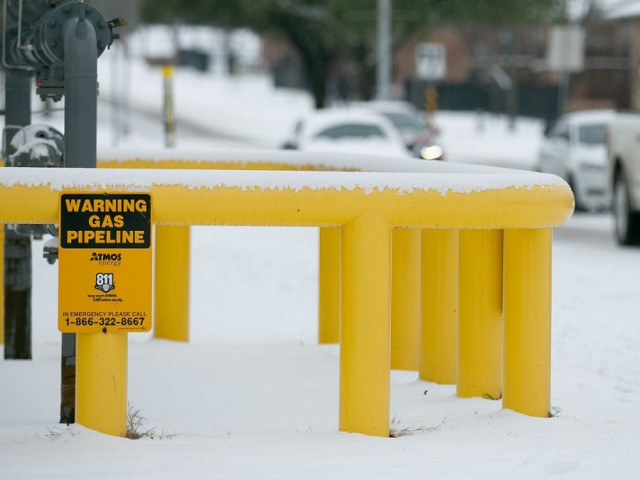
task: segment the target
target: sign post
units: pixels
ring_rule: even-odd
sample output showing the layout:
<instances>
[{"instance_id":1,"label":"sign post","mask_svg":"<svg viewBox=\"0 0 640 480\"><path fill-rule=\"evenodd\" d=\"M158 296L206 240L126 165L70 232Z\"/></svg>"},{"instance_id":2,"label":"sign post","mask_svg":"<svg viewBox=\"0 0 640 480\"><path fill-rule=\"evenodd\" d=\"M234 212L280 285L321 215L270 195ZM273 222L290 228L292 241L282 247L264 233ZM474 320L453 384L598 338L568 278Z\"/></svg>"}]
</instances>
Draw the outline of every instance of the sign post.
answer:
<instances>
[{"instance_id":1,"label":"sign post","mask_svg":"<svg viewBox=\"0 0 640 480\"><path fill-rule=\"evenodd\" d=\"M439 43L421 43L416 48L415 56L416 62L416 73L418 78L427 82L427 87L425 91L425 109L427 113L427 122L430 128L433 127L435 113L437 110L437 91L433 84L434 81L441 80L446 77L446 49L444 45Z\"/></svg>"},{"instance_id":2,"label":"sign post","mask_svg":"<svg viewBox=\"0 0 640 480\"><path fill-rule=\"evenodd\" d=\"M570 95L570 74L574 72L579 72L583 70L584 66L586 35L584 29L577 25L557 25L550 28L547 56L547 64L549 69L557 71L561 73L561 77L560 88L558 97L557 116L562 115L566 110Z\"/></svg>"},{"instance_id":3,"label":"sign post","mask_svg":"<svg viewBox=\"0 0 640 480\"><path fill-rule=\"evenodd\" d=\"M145 193L63 193L60 198L58 328L62 333L77 333L76 408L76 420L82 425L104 433L119 436L126 436L127 396L127 332L145 332L151 330L152 272L151 223L151 196Z\"/></svg>"}]
</instances>

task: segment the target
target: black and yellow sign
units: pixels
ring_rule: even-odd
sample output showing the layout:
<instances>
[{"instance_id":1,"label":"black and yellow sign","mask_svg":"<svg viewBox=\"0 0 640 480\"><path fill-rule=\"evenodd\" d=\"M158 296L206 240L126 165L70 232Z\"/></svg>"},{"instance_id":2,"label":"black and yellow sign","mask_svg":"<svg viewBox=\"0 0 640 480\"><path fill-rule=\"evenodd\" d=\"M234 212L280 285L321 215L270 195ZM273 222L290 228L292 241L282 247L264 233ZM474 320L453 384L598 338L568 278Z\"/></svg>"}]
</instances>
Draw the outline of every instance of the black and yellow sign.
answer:
<instances>
[{"instance_id":1,"label":"black and yellow sign","mask_svg":"<svg viewBox=\"0 0 640 480\"><path fill-rule=\"evenodd\" d=\"M58 327L61 332L74 333L92 333L114 331L149 331L151 326L152 259L151 248L151 199L149 194L121 193L104 193L96 194L75 193L60 195L59 247L59 282Z\"/></svg>"}]
</instances>

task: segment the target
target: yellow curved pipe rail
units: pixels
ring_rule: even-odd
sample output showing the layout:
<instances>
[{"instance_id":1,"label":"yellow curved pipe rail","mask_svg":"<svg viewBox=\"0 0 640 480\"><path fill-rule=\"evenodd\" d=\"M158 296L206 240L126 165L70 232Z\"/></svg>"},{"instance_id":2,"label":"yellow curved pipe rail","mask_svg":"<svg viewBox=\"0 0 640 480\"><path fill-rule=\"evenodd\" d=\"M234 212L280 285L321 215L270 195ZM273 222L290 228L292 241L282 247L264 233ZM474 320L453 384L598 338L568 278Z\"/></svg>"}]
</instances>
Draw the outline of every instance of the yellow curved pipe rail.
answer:
<instances>
[{"instance_id":1,"label":"yellow curved pipe rail","mask_svg":"<svg viewBox=\"0 0 640 480\"><path fill-rule=\"evenodd\" d=\"M573 212L573 197L569 186L561 183L537 185L527 184L462 192L439 190L441 182L421 182L401 173L338 172L268 172L240 171L236 172L198 171L195 175L188 171L176 170L51 169L22 168L0 170L0 217L4 223L49 223L57 221L59 196L62 191L98 192L107 190L117 192L143 191L151 193L154 199L153 223L164 225L250 225L343 226L367 210L375 210L393 226L410 228L467 229L552 228L563 223ZM491 182L491 174L478 178L478 182Z\"/></svg>"},{"instance_id":2,"label":"yellow curved pipe rail","mask_svg":"<svg viewBox=\"0 0 640 480\"><path fill-rule=\"evenodd\" d=\"M277 225L335 227L343 233L330 236L334 245L339 242L341 253L340 343L341 347L339 430L384 436L389 434L389 399L391 284L393 229L404 228L448 232L486 229L487 251L495 255L494 232L504 231L504 332L504 379L490 378L491 384L501 383L506 407L531 415L544 416L549 412L550 356L550 229L563 223L573 212L573 197L568 186L554 176L505 170L410 162L416 172L410 173L408 164L395 160L390 172L258 171L173 170L155 169L0 169L0 223L50 223L58 220L59 196L62 192L149 192L153 197L152 221L158 226L221 225ZM120 436L122 419L113 419L114 426L104 425L103 412L94 405L101 392L86 386L91 374L77 377L87 398L78 399L79 416L86 426ZM126 342L104 342L84 334L78 336L79 351L93 351L77 361L90 362L96 350L118 343L126 359ZM465 270L469 275L458 299L465 312L484 311L473 295L464 292L472 292L475 267ZM304 158L296 164L269 163L267 169L311 170ZM448 278L435 279L453 285L454 269L439 268L435 270ZM502 295L502 282L493 279L485 284L496 295ZM119 390L124 396L114 402L121 406L126 399L126 374ZM484 335L494 338L497 321L491 320ZM441 301L424 291L421 304ZM462 372L471 386L480 373ZM478 347L467 330L461 334L470 339L469 352ZM423 271L434 259L422 252ZM357 163L342 166L344 170L358 170ZM468 352L459 352L458 358L468 358ZM424 349L434 342L419 342ZM414 294L420 296L420 286L416 284ZM422 328L429 324L422 314ZM192 159L175 165L191 165ZM464 248L472 256L472 245ZM133 166L121 161L119 166Z\"/></svg>"}]
</instances>

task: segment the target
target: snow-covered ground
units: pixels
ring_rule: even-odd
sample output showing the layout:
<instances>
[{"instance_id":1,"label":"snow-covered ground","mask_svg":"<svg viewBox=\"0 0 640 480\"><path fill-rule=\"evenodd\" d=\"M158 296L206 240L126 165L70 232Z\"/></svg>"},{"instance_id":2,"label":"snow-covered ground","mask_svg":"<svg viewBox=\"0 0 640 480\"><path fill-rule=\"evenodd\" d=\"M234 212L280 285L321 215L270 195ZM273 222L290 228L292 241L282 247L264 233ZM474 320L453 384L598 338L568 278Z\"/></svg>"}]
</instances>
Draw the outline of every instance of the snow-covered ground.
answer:
<instances>
[{"instance_id":1,"label":"snow-covered ground","mask_svg":"<svg viewBox=\"0 0 640 480\"><path fill-rule=\"evenodd\" d=\"M456 398L455 387L418 381L416 372L392 371L391 408L394 427L412 434L396 438L377 438L338 432L338 346L317 344L317 230L312 228L194 227L192 231L191 308L191 341L187 344L155 340L148 334L131 334L129 352L129 401L146 419L146 428L155 428L155 436L134 441L106 436L76 425L59 425L60 337L56 324L57 269L39 258L42 242L34 242L33 361L0 361L0 479L222 478L335 479L536 479L560 476L573 479L636 479L640 468L640 348L640 281L640 250L618 248L612 240L610 215L579 214L554 232L552 391L553 418L532 418L501 409L500 401ZM275 146L273 139L284 132L298 114L311 106L308 97L298 92L273 92L264 78L256 75L232 79L178 70L175 80L178 117L229 136L222 141L210 134L198 137L198 128L176 138L179 146L258 145ZM503 119L486 116L481 126L475 114L442 113L437 117L449 150L448 159L528 166L534 157L541 128L538 122L521 121L513 134ZM132 69L130 89L137 105L146 107L152 114L131 113L132 136L118 141L121 146L162 146L162 127L152 121L161 108L161 74L138 63ZM101 104L100 146L114 145L109 104ZM101 59L101 90L104 97L111 96L109 62Z\"/></svg>"}]
</instances>

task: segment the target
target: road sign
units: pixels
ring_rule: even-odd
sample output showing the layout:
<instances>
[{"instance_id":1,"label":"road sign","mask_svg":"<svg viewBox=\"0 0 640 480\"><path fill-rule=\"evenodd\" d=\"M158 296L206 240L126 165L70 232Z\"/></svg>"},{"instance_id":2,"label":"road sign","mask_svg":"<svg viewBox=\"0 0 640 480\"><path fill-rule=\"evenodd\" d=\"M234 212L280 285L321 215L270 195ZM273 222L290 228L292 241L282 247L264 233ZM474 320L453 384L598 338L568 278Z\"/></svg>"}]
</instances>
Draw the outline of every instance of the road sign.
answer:
<instances>
[{"instance_id":1,"label":"road sign","mask_svg":"<svg viewBox=\"0 0 640 480\"><path fill-rule=\"evenodd\" d=\"M583 27L572 25L560 26L556 25L551 27L547 55L547 61L549 69L562 72L578 72L582 71L584 67L585 47L586 35Z\"/></svg>"},{"instance_id":2,"label":"road sign","mask_svg":"<svg viewBox=\"0 0 640 480\"><path fill-rule=\"evenodd\" d=\"M150 331L151 326L152 259L151 250L151 199L149 194L129 193L67 193L60 196L59 251L59 281L58 328L63 333L132 332Z\"/></svg>"},{"instance_id":3,"label":"road sign","mask_svg":"<svg viewBox=\"0 0 640 480\"><path fill-rule=\"evenodd\" d=\"M444 78L446 74L446 50L443 44L437 43L420 43L416 49L416 71L418 78L425 80L439 80Z\"/></svg>"}]
</instances>

